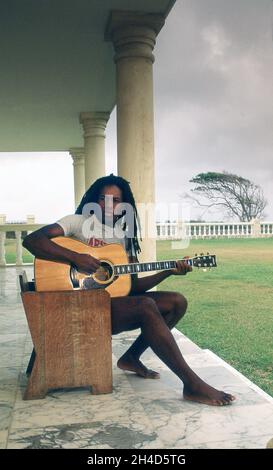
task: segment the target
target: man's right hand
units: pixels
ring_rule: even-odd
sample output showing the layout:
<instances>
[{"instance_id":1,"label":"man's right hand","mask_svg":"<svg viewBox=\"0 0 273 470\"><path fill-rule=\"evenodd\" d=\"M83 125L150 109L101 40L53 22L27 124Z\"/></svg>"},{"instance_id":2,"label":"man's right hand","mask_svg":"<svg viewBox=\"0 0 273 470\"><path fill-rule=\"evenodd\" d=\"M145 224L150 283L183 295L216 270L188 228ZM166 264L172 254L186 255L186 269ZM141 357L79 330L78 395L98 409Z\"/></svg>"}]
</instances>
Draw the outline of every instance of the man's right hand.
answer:
<instances>
[{"instance_id":1,"label":"man's right hand","mask_svg":"<svg viewBox=\"0 0 273 470\"><path fill-rule=\"evenodd\" d=\"M79 272L86 273L84 274L89 274L93 273L98 269L100 265L100 261L96 258L88 254L77 253L74 258L73 260L73 264Z\"/></svg>"}]
</instances>

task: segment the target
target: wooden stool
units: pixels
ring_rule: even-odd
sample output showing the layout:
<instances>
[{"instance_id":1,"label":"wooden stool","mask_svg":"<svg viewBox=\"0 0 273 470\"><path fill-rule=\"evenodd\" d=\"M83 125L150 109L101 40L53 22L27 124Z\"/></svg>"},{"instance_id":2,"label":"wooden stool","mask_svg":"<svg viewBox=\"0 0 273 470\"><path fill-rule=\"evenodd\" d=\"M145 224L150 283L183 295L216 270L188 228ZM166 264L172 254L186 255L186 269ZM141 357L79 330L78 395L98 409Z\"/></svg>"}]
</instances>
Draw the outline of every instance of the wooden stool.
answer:
<instances>
[{"instance_id":1,"label":"wooden stool","mask_svg":"<svg viewBox=\"0 0 273 470\"><path fill-rule=\"evenodd\" d=\"M44 398L48 390L58 388L91 386L93 394L112 393L112 355L111 332L111 301L109 293L103 289L44 292L37 292L33 291L34 283L28 282L25 272L20 277L21 295L36 355L33 353L28 369L30 375L24 396L24 400Z\"/></svg>"}]
</instances>

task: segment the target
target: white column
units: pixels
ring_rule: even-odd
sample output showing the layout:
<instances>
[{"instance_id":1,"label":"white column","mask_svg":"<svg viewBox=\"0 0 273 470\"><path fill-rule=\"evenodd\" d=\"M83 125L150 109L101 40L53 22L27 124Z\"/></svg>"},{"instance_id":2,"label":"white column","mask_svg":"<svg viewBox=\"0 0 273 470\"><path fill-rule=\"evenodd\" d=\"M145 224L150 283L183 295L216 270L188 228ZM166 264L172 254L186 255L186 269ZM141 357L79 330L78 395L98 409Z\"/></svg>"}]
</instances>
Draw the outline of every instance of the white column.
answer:
<instances>
[{"instance_id":1,"label":"white column","mask_svg":"<svg viewBox=\"0 0 273 470\"><path fill-rule=\"evenodd\" d=\"M21 266L23 264L22 251L22 246L21 231L17 231L15 232L16 238L16 264L17 266Z\"/></svg>"},{"instance_id":2,"label":"white column","mask_svg":"<svg viewBox=\"0 0 273 470\"><path fill-rule=\"evenodd\" d=\"M115 51L117 98L117 139L118 161L118 174L130 182L136 203L149 204L154 204L155 200L154 151L154 117L153 94L153 66L154 58L153 51L157 35L164 23L163 15L125 12L112 12L106 33L106 38L113 41ZM142 251L140 257L141 261L156 259L156 239L147 236L149 235L145 230L141 247ZM149 213L149 227L155 227L155 211Z\"/></svg>"},{"instance_id":3,"label":"white column","mask_svg":"<svg viewBox=\"0 0 273 470\"><path fill-rule=\"evenodd\" d=\"M5 247L6 233L4 232L0 232L0 266L4 266L6 265L5 252ZM4 214L0 214L0 225L4 225L6 222L6 215Z\"/></svg>"},{"instance_id":4,"label":"white column","mask_svg":"<svg viewBox=\"0 0 273 470\"><path fill-rule=\"evenodd\" d=\"M31 224L35 224L35 215L27 215L26 218L26 224L31 225Z\"/></svg>"},{"instance_id":5,"label":"white column","mask_svg":"<svg viewBox=\"0 0 273 470\"><path fill-rule=\"evenodd\" d=\"M110 116L110 112L82 112L80 115L80 122L83 126L84 134L85 170L85 189L88 189L93 182L98 178L105 176L105 129Z\"/></svg>"},{"instance_id":6,"label":"white column","mask_svg":"<svg viewBox=\"0 0 273 470\"><path fill-rule=\"evenodd\" d=\"M73 161L74 184L74 194L75 208L77 208L85 192L85 155L84 148L71 148L69 151Z\"/></svg>"},{"instance_id":7,"label":"white column","mask_svg":"<svg viewBox=\"0 0 273 470\"><path fill-rule=\"evenodd\" d=\"M0 266L4 266L6 265L5 252L5 247L6 233L4 232L0 232Z\"/></svg>"},{"instance_id":8,"label":"white column","mask_svg":"<svg viewBox=\"0 0 273 470\"><path fill-rule=\"evenodd\" d=\"M260 220L256 219L252 219L250 223L251 225L251 237L256 238L262 237L261 236L261 224Z\"/></svg>"}]
</instances>

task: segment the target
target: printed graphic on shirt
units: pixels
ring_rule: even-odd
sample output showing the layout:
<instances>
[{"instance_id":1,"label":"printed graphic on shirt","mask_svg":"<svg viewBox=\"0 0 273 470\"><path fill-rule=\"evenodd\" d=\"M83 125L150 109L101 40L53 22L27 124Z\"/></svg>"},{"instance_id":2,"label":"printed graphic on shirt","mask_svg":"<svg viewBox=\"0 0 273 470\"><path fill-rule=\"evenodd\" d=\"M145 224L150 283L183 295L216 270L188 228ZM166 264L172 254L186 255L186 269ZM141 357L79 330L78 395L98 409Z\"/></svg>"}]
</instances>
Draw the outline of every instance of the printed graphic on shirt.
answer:
<instances>
[{"instance_id":1,"label":"printed graphic on shirt","mask_svg":"<svg viewBox=\"0 0 273 470\"><path fill-rule=\"evenodd\" d=\"M107 245L107 244L104 240L98 239L94 237L91 237L89 240L88 245L92 247L98 247Z\"/></svg>"}]
</instances>

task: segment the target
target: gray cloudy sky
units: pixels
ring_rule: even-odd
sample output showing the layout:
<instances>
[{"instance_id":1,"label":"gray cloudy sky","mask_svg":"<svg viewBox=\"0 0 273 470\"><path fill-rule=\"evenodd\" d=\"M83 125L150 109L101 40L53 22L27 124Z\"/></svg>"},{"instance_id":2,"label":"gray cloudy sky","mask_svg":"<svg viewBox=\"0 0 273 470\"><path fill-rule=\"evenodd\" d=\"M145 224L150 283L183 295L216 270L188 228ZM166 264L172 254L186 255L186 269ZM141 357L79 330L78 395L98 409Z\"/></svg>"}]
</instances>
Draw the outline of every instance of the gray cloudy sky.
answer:
<instances>
[{"instance_id":1,"label":"gray cloudy sky","mask_svg":"<svg viewBox=\"0 0 273 470\"><path fill-rule=\"evenodd\" d=\"M273 196L272 192L273 170L273 85L272 0L178 0L157 42L158 52L156 56L155 75L157 190L158 198L165 200L175 199L179 191L183 193L193 186L187 183L192 176L204 171L227 171L237 173L252 180L263 187L266 196L270 203L266 210L267 218L273 220Z\"/></svg>"},{"instance_id":2,"label":"gray cloudy sky","mask_svg":"<svg viewBox=\"0 0 273 470\"><path fill-rule=\"evenodd\" d=\"M266 212L266 220L273 220L273 196L272 192L273 170L273 85L272 0L178 0L158 38L155 53L156 61L154 67L155 99L156 201L180 202L179 196L190 189L189 179L201 172L226 170L250 179L263 187L265 195L269 202ZM73 211L73 176L71 159L64 153L54 154L26 155L1 156L0 212L8 214L8 218L24 218L26 213L34 213L40 222L54 221L63 215ZM115 112L108 125L106 142L107 160L107 170L116 172L116 145ZM63 199L57 207L53 189L59 182L61 174L64 185L60 188ZM202 216L206 219L222 219L220 214L211 213ZM191 218L202 215L200 210L191 212ZM22 183L22 172L25 176Z\"/></svg>"}]
</instances>

